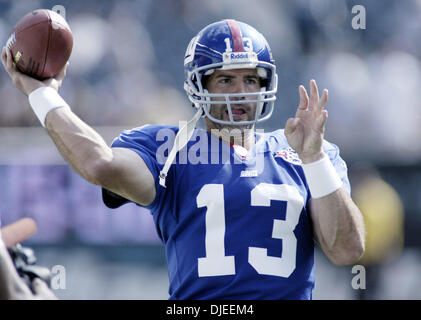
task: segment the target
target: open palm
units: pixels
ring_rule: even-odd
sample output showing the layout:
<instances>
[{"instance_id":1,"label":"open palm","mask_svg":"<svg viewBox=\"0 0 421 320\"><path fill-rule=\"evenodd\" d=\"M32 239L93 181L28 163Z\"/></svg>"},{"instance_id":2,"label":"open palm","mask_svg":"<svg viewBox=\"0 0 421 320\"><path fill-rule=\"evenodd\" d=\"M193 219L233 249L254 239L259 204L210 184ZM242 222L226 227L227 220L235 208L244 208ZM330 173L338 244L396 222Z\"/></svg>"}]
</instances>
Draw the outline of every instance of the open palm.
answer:
<instances>
[{"instance_id":1,"label":"open palm","mask_svg":"<svg viewBox=\"0 0 421 320\"><path fill-rule=\"evenodd\" d=\"M328 100L328 92L325 88L321 98L319 95L317 85L315 80L310 80L310 98L308 97L306 89L301 85L299 88L300 102L296 112L295 118L288 119L285 128L285 134L289 144L298 154L303 163L307 163L319 160L323 157L322 147L325 125L327 118L327 110L323 110Z\"/></svg>"}]
</instances>

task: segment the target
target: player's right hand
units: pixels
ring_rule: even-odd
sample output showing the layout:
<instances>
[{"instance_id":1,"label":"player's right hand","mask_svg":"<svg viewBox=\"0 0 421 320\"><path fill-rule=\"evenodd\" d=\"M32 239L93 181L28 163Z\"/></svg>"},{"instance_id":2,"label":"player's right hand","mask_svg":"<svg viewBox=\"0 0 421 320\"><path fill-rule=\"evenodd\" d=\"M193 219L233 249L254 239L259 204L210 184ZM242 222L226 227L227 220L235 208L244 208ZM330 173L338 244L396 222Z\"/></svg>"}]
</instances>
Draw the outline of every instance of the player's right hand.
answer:
<instances>
[{"instance_id":1,"label":"player's right hand","mask_svg":"<svg viewBox=\"0 0 421 320\"><path fill-rule=\"evenodd\" d=\"M13 63L12 54L9 48L3 47L1 55L1 60L4 67L7 72L11 78L15 86L23 93L28 96L32 92L40 87L47 86L51 87L57 91L61 86L63 80L66 74L68 62L56 77L48 79L41 81L34 78L28 76L19 71Z\"/></svg>"}]
</instances>

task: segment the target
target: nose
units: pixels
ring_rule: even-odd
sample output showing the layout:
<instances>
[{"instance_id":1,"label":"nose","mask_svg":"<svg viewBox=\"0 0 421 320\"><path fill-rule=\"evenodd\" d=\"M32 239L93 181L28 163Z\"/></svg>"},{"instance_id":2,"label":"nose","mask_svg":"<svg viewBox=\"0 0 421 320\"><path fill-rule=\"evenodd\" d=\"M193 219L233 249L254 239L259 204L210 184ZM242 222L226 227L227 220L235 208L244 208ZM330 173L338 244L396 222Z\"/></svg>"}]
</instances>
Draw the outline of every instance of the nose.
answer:
<instances>
[{"instance_id":1,"label":"nose","mask_svg":"<svg viewBox=\"0 0 421 320\"><path fill-rule=\"evenodd\" d=\"M243 81L236 81L233 87L233 89L232 93L238 94L239 93L246 93L246 89L245 85ZM245 96L238 96L234 97L231 97L231 100L236 101L240 100L244 100L245 98Z\"/></svg>"}]
</instances>

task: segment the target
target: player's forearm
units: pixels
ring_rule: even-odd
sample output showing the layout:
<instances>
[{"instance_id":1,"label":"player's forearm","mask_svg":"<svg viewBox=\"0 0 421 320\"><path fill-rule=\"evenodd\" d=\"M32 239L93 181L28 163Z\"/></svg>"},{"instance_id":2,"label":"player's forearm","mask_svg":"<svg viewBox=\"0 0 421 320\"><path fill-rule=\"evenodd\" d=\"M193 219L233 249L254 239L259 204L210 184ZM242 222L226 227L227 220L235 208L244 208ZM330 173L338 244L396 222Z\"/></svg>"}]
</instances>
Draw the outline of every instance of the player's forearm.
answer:
<instances>
[{"instance_id":1,"label":"player's forearm","mask_svg":"<svg viewBox=\"0 0 421 320\"><path fill-rule=\"evenodd\" d=\"M85 123L79 118L68 108L59 108L51 111L47 114L45 126L49 134L53 140L57 148L67 162L83 177L90 182L96 184L100 184L95 169L101 162L105 163L111 161L113 155L111 149L97 132Z\"/></svg>"},{"instance_id":2,"label":"player's forearm","mask_svg":"<svg viewBox=\"0 0 421 320\"><path fill-rule=\"evenodd\" d=\"M323 250L332 262L339 265L345 265L355 263L360 258L364 251L365 239L365 229L362 214L344 189L345 188L341 188L333 193L322 198L311 200L311 209L315 232L318 240Z\"/></svg>"}]
</instances>

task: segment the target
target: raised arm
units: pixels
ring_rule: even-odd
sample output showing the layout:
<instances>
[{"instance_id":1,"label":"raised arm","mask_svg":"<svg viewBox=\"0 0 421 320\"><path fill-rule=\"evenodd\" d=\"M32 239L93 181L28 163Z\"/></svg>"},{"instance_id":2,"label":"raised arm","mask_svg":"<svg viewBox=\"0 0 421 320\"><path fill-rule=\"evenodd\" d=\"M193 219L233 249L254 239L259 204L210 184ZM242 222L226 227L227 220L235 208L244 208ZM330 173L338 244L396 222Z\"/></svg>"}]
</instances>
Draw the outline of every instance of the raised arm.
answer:
<instances>
[{"instance_id":1,"label":"raised arm","mask_svg":"<svg viewBox=\"0 0 421 320\"><path fill-rule=\"evenodd\" d=\"M310 201L310 212L313 223L315 238L328 258L337 265L347 265L357 262L363 253L365 244L365 232L362 214L344 188L340 179L326 154L322 151L322 147L325 125L327 118L327 111L323 109L326 104L328 96L326 89L320 99L316 83L313 79L310 83L310 100L304 87L300 85L300 103L295 117L288 120L285 129L285 134L290 145L298 154L303 163L303 168L312 197Z\"/></svg>"},{"instance_id":2,"label":"raised arm","mask_svg":"<svg viewBox=\"0 0 421 320\"><path fill-rule=\"evenodd\" d=\"M88 181L101 186L117 194L142 205L149 205L155 199L155 184L153 176L143 160L133 151L120 148L110 148L98 133L74 114L69 107L59 107L48 111L42 124L44 125L59 151L72 168ZM45 95L50 94L55 96L65 76L67 66L54 78L43 81L39 81L19 72L13 65L11 53L8 49L3 48L1 58L3 65L18 89L28 96L32 93L40 92L48 87L50 92L45 91Z\"/></svg>"}]
</instances>

